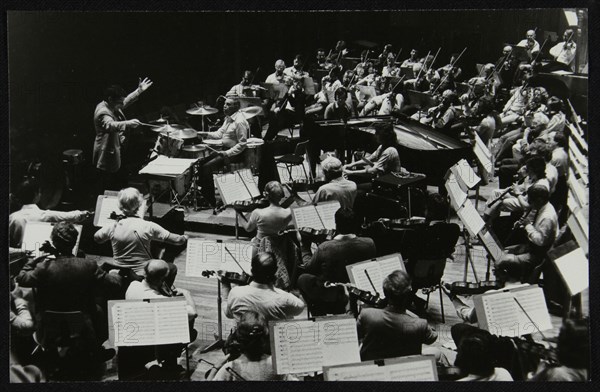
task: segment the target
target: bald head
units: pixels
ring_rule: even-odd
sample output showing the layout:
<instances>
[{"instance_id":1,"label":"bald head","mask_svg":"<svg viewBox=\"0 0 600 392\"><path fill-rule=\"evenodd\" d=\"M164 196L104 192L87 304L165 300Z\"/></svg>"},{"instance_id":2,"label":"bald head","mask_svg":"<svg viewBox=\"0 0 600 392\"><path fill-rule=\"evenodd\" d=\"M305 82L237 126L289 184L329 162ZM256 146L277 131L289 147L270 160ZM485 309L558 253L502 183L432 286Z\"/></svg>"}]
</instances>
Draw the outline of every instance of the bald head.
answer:
<instances>
[{"instance_id":1,"label":"bald head","mask_svg":"<svg viewBox=\"0 0 600 392\"><path fill-rule=\"evenodd\" d=\"M275 66L274 66L276 71L283 72L283 71L286 67L284 60L280 59L275 62Z\"/></svg>"},{"instance_id":2,"label":"bald head","mask_svg":"<svg viewBox=\"0 0 600 392\"><path fill-rule=\"evenodd\" d=\"M146 280L149 284L154 286L159 285L164 281L168 274L169 269L167 262L157 259L152 259L145 265Z\"/></svg>"}]
</instances>

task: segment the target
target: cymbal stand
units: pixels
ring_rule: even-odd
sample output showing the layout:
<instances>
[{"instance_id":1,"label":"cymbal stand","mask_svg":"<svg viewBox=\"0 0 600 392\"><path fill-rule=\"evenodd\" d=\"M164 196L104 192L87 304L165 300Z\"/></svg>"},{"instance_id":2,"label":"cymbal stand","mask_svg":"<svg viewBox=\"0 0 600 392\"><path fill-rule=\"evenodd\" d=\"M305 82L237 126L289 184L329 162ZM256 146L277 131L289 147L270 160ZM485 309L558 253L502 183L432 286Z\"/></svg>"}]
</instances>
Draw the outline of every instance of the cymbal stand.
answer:
<instances>
[{"instance_id":1,"label":"cymbal stand","mask_svg":"<svg viewBox=\"0 0 600 392\"><path fill-rule=\"evenodd\" d=\"M467 278L469 265L471 266L476 283L480 283L478 277L472 257L472 248L473 248L468 230L465 227L463 230L463 235L465 247L465 261L463 275L463 283L467 283Z\"/></svg>"},{"instance_id":2,"label":"cymbal stand","mask_svg":"<svg viewBox=\"0 0 600 392\"><path fill-rule=\"evenodd\" d=\"M191 180L190 187L182 198L180 203L184 203L190 196L192 199L192 204L194 211L198 211L197 191L198 193L198 171L197 167L198 163L197 159L196 162L191 165Z\"/></svg>"}]
</instances>

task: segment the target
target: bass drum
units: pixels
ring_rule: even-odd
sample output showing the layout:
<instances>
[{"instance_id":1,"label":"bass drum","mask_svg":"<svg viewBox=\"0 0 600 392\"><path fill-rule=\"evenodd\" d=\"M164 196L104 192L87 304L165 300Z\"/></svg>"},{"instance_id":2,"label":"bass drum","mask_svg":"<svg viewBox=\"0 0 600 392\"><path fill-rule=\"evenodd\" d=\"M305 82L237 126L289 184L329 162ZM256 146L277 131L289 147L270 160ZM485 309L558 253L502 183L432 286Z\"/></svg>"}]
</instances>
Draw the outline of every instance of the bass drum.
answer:
<instances>
[{"instance_id":1,"label":"bass drum","mask_svg":"<svg viewBox=\"0 0 600 392\"><path fill-rule=\"evenodd\" d=\"M256 138L249 138L247 142L247 147L245 153L245 166L251 169L254 175L258 174L258 170L262 153L262 148L264 144L264 140Z\"/></svg>"}]
</instances>

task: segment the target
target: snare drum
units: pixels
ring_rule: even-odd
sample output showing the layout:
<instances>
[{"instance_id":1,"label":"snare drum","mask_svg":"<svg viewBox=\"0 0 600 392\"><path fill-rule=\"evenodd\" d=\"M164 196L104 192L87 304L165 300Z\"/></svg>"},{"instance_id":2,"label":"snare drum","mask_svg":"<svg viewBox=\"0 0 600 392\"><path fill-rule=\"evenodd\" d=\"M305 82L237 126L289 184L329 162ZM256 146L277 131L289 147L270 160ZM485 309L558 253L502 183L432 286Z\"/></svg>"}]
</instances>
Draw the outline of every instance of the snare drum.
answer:
<instances>
[{"instance_id":1,"label":"snare drum","mask_svg":"<svg viewBox=\"0 0 600 392\"><path fill-rule=\"evenodd\" d=\"M63 162L69 164L73 165L77 165L83 162L83 152L82 150L74 149L70 149L63 152Z\"/></svg>"},{"instance_id":2,"label":"snare drum","mask_svg":"<svg viewBox=\"0 0 600 392\"><path fill-rule=\"evenodd\" d=\"M182 158L199 159L204 158L209 155L210 151L207 149L206 145L200 144L193 144L195 145L184 146L181 151L180 155Z\"/></svg>"},{"instance_id":3,"label":"snare drum","mask_svg":"<svg viewBox=\"0 0 600 392\"><path fill-rule=\"evenodd\" d=\"M207 145L216 150L222 150L223 146L222 140L220 139L203 139L202 143Z\"/></svg>"},{"instance_id":4,"label":"snare drum","mask_svg":"<svg viewBox=\"0 0 600 392\"><path fill-rule=\"evenodd\" d=\"M259 166L262 148L264 144L264 140L257 138L249 138L247 142L247 147L245 153L245 162L246 166L252 169L253 173L257 174L256 173L257 169Z\"/></svg>"},{"instance_id":5,"label":"snare drum","mask_svg":"<svg viewBox=\"0 0 600 392\"><path fill-rule=\"evenodd\" d=\"M158 152L158 154L163 155L170 157L177 157L182 146L184 142L183 139L176 138L163 134L159 134L158 138L155 145L154 150Z\"/></svg>"}]
</instances>

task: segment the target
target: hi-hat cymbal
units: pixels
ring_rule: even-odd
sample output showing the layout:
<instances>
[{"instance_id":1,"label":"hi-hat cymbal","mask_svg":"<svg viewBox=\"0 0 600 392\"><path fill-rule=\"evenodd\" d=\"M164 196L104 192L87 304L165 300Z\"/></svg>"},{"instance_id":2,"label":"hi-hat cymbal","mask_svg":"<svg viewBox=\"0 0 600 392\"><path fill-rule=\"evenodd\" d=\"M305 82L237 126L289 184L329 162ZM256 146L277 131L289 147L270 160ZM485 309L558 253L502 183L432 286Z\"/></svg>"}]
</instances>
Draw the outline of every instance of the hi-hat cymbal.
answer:
<instances>
[{"instance_id":1,"label":"hi-hat cymbal","mask_svg":"<svg viewBox=\"0 0 600 392\"><path fill-rule=\"evenodd\" d=\"M218 112L218 109L210 107L211 106L200 106L202 107L197 107L190 109L187 110L186 113L192 115L200 115L202 116L214 114Z\"/></svg>"},{"instance_id":2,"label":"hi-hat cymbal","mask_svg":"<svg viewBox=\"0 0 600 392\"><path fill-rule=\"evenodd\" d=\"M239 110L244 116L245 119L249 119L263 113L263 109L259 106L250 106Z\"/></svg>"},{"instance_id":3,"label":"hi-hat cymbal","mask_svg":"<svg viewBox=\"0 0 600 392\"><path fill-rule=\"evenodd\" d=\"M184 128L186 129L182 129L176 130L170 133L169 134L170 137L182 139L192 139L197 137L197 133L198 132L193 129L189 128Z\"/></svg>"}]
</instances>

